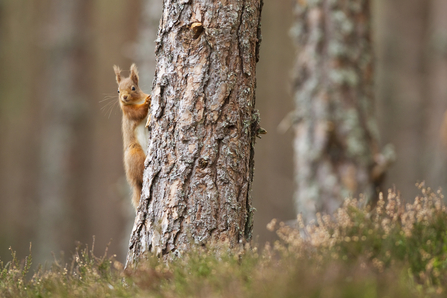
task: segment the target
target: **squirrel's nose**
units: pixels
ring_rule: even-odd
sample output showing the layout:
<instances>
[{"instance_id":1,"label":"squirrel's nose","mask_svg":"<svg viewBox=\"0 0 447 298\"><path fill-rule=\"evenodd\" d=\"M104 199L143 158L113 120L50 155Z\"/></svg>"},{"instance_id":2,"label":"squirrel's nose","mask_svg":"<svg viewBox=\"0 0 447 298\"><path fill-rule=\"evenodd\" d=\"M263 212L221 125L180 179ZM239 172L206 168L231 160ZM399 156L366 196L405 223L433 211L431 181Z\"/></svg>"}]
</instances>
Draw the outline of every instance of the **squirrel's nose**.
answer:
<instances>
[{"instance_id":1,"label":"squirrel's nose","mask_svg":"<svg viewBox=\"0 0 447 298\"><path fill-rule=\"evenodd\" d=\"M125 100L127 100L128 96L126 95L124 95L123 98Z\"/></svg>"}]
</instances>

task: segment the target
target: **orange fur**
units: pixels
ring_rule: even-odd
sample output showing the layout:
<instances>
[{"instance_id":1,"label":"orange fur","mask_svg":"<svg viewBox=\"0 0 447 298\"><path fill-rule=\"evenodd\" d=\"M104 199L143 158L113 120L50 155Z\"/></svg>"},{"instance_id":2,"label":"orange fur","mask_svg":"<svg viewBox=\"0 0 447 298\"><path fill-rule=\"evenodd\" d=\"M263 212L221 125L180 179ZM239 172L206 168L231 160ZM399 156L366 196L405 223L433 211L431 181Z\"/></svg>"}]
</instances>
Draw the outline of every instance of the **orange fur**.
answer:
<instances>
[{"instance_id":1,"label":"orange fur","mask_svg":"<svg viewBox=\"0 0 447 298\"><path fill-rule=\"evenodd\" d=\"M144 161L146 157L143 146L140 144L135 131L140 124L147 118L149 109L151 96L142 92L138 85L138 72L135 64L132 64L130 76L126 78L121 78L121 71L119 67L113 66L116 76L116 80L118 84L119 100L120 106L123 113L122 123L122 127L124 151L124 165L127 179L133 190L132 203L136 210L140 200L143 181Z\"/></svg>"}]
</instances>

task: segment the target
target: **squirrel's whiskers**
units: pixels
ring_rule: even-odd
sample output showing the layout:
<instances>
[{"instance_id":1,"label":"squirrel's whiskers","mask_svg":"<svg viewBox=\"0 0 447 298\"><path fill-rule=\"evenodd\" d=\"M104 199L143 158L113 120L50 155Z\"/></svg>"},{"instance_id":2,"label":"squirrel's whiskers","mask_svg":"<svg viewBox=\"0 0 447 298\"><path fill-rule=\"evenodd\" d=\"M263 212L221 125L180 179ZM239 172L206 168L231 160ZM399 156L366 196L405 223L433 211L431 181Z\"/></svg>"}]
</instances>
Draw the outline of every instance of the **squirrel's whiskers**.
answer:
<instances>
[{"instance_id":1,"label":"squirrel's whiskers","mask_svg":"<svg viewBox=\"0 0 447 298\"><path fill-rule=\"evenodd\" d=\"M111 95L112 94L106 94L103 99L99 101L100 104L104 103L102 107L100 108L101 112L102 112L107 115L108 113L108 118L110 118L111 114L115 108L116 107L120 104L119 103L116 99L116 95L115 94Z\"/></svg>"}]
</instances>

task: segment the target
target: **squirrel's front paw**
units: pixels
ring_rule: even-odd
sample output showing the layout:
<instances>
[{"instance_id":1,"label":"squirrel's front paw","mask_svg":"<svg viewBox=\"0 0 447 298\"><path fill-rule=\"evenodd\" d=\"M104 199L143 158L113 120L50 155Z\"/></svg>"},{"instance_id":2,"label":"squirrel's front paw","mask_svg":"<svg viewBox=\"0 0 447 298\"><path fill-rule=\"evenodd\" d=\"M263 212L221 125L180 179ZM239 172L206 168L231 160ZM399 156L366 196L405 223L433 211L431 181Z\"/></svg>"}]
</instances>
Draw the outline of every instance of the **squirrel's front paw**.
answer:
<instances>
[{"instance_id":1,"label":"squirrel's front paw","mask_svg":"<svg viewBox=\"0 0 447 298\"><path fill-rule=\"evenodd\" d=\"M149 95L146 99L145 103L148 104L152 103L151 102L151 95Z\"/></svg>"}]
</instances>

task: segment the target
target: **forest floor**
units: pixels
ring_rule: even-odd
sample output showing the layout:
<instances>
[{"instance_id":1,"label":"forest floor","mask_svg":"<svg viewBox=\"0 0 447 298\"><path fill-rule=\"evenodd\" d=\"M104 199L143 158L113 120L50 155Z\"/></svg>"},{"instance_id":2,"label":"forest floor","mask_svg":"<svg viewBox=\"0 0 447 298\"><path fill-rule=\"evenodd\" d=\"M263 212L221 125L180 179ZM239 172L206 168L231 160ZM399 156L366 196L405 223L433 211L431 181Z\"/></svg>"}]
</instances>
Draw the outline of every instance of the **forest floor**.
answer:
<instances>
[{"instance_id":1,"label":"forest floor","mask_svg":"<svg viewBox=\"0 0 447 298\"><path fill-rule=\"evenodd\" d=\"M205 248L198 247L167 262L150 255L133 270L123 270L124 265L106 254L100 257L93 255L93 249L79 248L68 264L55 260L48 269L41 267L30 273L32 259L31 255L23 260L17 260L13 251L11 261L4 263L0 262L0 297L345 297L443 297L447 295L447 211L442 194L420 185L421 195L411 204L403 204L395 192L390 191L386 198L380 198L376 207L372 210L368 207L362 207L362 202L351 199L332 217L326 215L318 216L317 223L305 226L298 220L297 229L272 220L268 227L279 235L279 240L260 248L246 246L235 249L214 246Z\"/></svg>"}]
</instances>

